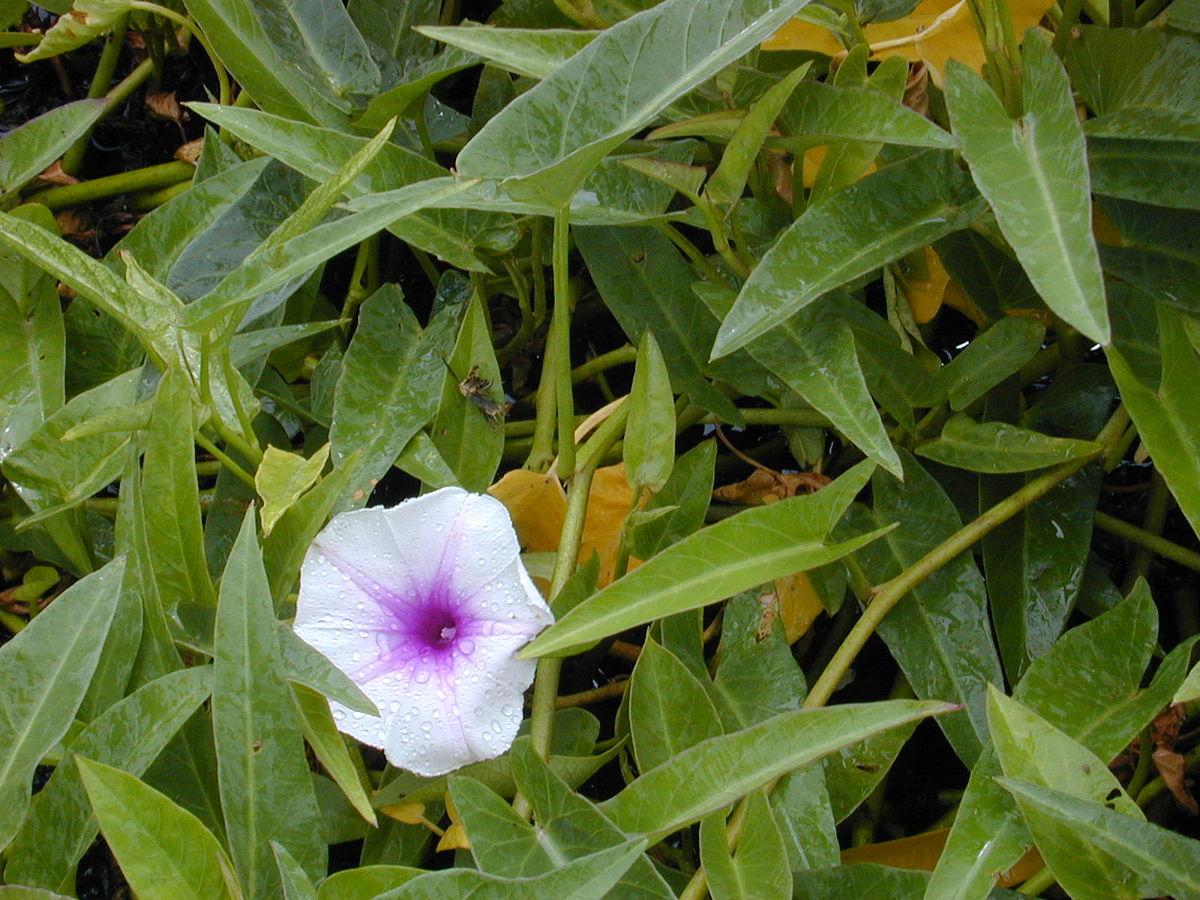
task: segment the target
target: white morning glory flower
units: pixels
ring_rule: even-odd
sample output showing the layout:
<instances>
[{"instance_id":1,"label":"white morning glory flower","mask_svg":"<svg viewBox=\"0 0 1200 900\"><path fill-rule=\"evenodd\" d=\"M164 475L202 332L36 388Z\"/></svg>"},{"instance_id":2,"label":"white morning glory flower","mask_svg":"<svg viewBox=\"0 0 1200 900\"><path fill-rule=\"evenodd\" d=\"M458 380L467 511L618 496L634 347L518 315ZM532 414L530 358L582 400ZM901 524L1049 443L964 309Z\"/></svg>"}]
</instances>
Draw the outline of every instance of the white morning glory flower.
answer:
<instances>
[{"instance_id":1,"label":"white morning glory flower","mask_svg":"<svg viewBox=\"0 0 1200 900\"><path fill-rule=\"evenodd\" d=\"M534 662L515 659L515 652L554 620L519 559L518 541L505 507L496 499L455 488L445 488L389 508L370 508L340 514L318 535L305 556L294 628L297 634L349 676L377 706L381 716L364 715L330 701L339 729L368 745L384 749L390 763L424 776L438 775L503 753L512 744L522 719L522 696L534 677Z\"/></svg>"}]
</instances>

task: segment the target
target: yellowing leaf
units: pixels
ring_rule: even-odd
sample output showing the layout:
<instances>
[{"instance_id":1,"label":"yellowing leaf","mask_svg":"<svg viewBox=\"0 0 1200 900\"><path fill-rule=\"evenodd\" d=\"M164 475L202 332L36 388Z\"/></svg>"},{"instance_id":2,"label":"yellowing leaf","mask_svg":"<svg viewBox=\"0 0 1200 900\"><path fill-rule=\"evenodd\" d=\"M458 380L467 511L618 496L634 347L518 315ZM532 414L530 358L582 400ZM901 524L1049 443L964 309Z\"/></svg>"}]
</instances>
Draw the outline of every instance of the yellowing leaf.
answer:
<instances>
[{"instance_id":1,"label":"yellowing leaf","mask_svg":"<svg viewBox=\"0 0 1200 900\"><path fill-rule=\"evenodd\" d=\"M900 56L910 61L924 61L931 69L935 82L940 85L947 61L952 58L980 72L985 58L966 0L923 0L910 15L897 21L866 25L864 31L874 57ZM794 18L761 46L767 50L808 50L835 56L843 52L842 46L828 29ZM1047 0L1009 0L1016 35L1021 34L1041 20L1052 4Z\"/></svg>"},{"instance_id":2,"label":"yellowing leaf","mask_svg":"<svg viewBox=\"0 0 1200 900\"><path fill-rule=\"evenodd\" d=\"M269 445L255 475L255 485L263 503L261 514L264 535L269 535L275 525L291 505L318 480L329 456L331 446L327 443L310 458L306 459L301 456Z\"/></svg>"},{"instance_id":3,"label":"yellowing leaf","mask_svg":"<svg viewBox=\"0 0 1200 900\"><path fill-rule=\"evenodd\" d=\"M565 493L556 475L535 473L527 470L515 470L505 474L488 492L503 503L510 512L523 552L552 552L557 550L566 511ZM598 469L593 478L582 537L579 558L587 561L594 551L600 558L599 586L605 586L612 580L623 524L633 505L633 492L626 479L624 464ZM637 564L637 560L630 560L630 568Z\"/></svg>"},{"instance_id":4,"label":"yellowing leaf","mask_svg":"<svg viewBox=\"0 0 1200 900\"><path fill-rule=\"evenodd\" d=\"M786 638L789 644L793 643L806 633L824 609L815 589L806 573L802 572L775 580L775 588L780 618L784 627Z\"/></svg>"},{"instance_id":5,"label":"yellowing leaf","mask_svg":"<svg viewBox=\"0 0 1200 900\"><path fill-rule=\"evenodd\" d=\"M939 829L908 837L850 848L842 853L842 864L872 863L913 870L932 871L940 856L948 834L948 829Z\"/></svg>"},{"instance_id":6,"label":"yellowing leaf","mask_svg":"<svg viewBox=\"0 0 1200 900\"><path fill-rule=\"evenodd\" d=\"M460 818L449 792L444 795L447 814L450 820L450 824L440 838L436 847L437 852L459 849L470 849L470 845L465 828Z\"/></svg>"},{"instance_id":7,"label":"yellowing leaf","mask_svg":"<svg viewBox=\"0 0 1200 900\"><path fill-rule=\"evenodd\" d=\"M902 261L900 283L916 324L925 324L933 319L942 306L949 281L949 276L932 247L927 245Z\"/></svg>"},{"instance_id":8,"label":"yellowing leaf","mask_svg":"<svg viewBox=\"0 0 1200 900\"><path fill-rule=\"evenodd\" d=\"M424 823L425 804L417 802L402 802L381 807L380 811L391 818L404 824L415 825Z\"/></svg>"}]
</instances>

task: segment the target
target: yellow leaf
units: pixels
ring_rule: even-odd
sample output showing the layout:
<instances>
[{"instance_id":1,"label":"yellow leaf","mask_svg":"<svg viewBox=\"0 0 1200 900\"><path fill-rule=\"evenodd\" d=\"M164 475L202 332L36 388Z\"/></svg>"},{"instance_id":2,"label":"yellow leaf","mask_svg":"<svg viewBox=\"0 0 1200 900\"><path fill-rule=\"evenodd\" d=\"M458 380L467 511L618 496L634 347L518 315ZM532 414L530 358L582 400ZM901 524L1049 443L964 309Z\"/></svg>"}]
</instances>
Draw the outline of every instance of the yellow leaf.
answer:
<instances>
[{"instance_id":1,"label":"yellow leaf","mask_svg":"<svg viewBox=\"0 0 1200 900\"><path fill-rule=\"evenodd\" d=\"M459 849L470 849L470 844L465 829L448 791L444 796L447 814L450 820L450 824L440 838L436 847L437 852Z\"/></svg>"},{"instance_id":2,"label":"yellow leaf","mask_svg":"<svg viewBox=\"0 0 1200 900\"><path fill-rule=\"evenodd\" d=\"M947 61L953 58L977 71L982 71L985 56L966 0L924 0L905 18L891 22L866 25L864 31L875 57L899 56L910 61L924 61L931 69L935 82L941 85ZM796 19L786 24L761 46L768 50L809 50L833 56L844 50L832 33L818 26ZM1052 4L1051 0L1009 0L1015 33L1020 35L1041 20Z\"/></svg>"},{"instance_id":3,"label":"yellow leaf","mask_svg":"<svg viewBox=\"0 0 1200 900\"><path fill-rule=\"evenodd\" d=\"M805 634L824 610L823 606L807 574L803 572L775 580L775 590L786 638L789 644L793 643Z\"/></svg>"},{"instance_id":4,"label":"yellow leaf","mask_svg":"<svg viewBox=\"0 0 1200 900\"><path fill-rule=\"evenodd\" d=\"M415 825L424 824L425 804L417 802L402 802L380 807L380 811L391 818L404 824Z\"/></svg>"},{"instance_id":5,"label":"yellow leaf","mask_svg":"<svg viewBox=\"0 0 1200 900\"><path fill-rule=\"evenodd\" d=\"M932 871L936 865L945 844L949 831L943 828L908 837L850 848L842 852L842 864L872 863L913 870ZM1022 883L1043 868L1044 864L1037 850L1033 848L999 878L998 887L1012 887Z\"/></svg>"},{"instance_id":6,"label":"yellow leaf","mask_svg":"<svg viewBox=\"0 0 1200 900\"><path fill-rule=\"evenodd\" d=\"M565 517L566 501L562 486L555 475L534 473L526 470L515 470L508 473L488 490L505 505L513 521L522 549L527 552L552 552L557 550ZM594 551L600 558L599 587L612 581L622 528L633 502L633 492L626 479L624 464L598 469L593 478L582 537L579 558L587 561ZM638 562L631 559L630 568Z\"/></svg>"},{"instance_id":7,"label":"yellow leaf","mask_svg":"<svg viewBox=\"0 0 1200 900\"><path fill-rule=\"evenodd\" d=\"M940 309L950 279L939 258L931 246L926 246L902 260L900 283L916 324L924 324L932 320Z\"/></svg>"}]
</instances>

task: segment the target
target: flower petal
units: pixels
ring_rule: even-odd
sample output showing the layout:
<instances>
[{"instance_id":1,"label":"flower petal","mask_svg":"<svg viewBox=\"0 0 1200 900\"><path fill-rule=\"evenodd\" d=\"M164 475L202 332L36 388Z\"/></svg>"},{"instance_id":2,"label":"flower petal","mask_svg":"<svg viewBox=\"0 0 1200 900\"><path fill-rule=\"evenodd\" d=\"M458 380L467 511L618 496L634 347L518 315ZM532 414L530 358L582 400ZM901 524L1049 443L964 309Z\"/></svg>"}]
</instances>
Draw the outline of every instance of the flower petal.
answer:
<instances>
[{"instance_id":1,"label":"flower petal","mask_svg":"<svg viewBox=\"0 0 1200 900\"><path fill-rule=\"evenodd\" d=\"M500 501L490 496L478 494L466 494L465 499L455 518L447 546L447 554L444 564L449 566L456 590L460 596L469 595L519 558L520 548L509 513Z\"/></svg>"},{"instance_id":2,"label":"flower petal","mask_svg":"<svg viewBox=\"0 0 1200 900\"><path fill-rule=\"evenodd\" d=\"M470 593L463 592L458 581L458 572L455 573L455 588L457 592L459 608L465 616L496 623L511 625L510 633L525 633L527 641L553 622L553 615L533 583L519 558L515 558L501 569L491 571L487 580L478 583Z\"/></svg>"}]
</instances>

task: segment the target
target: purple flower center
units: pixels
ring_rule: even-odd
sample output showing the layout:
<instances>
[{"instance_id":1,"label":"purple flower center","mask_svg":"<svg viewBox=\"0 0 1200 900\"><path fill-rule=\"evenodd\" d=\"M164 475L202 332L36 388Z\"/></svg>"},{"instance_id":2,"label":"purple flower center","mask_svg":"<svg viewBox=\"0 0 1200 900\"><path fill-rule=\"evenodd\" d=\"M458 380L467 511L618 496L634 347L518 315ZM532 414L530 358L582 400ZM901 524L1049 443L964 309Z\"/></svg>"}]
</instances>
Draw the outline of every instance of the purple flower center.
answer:
<instances>
[{"instance_id":1,"label":"purple flower center","mask_svg":"<svg viewBox=\"0 0 1200 900\"><path fill-rule=\"evenodd\" d=\"M420 643L432 650L444 650L453 644L458 630L458 624L453 612L445 607L433 607L425 606L416 608L412 627L412 636Z\"/></svg>"}]
</instances>

